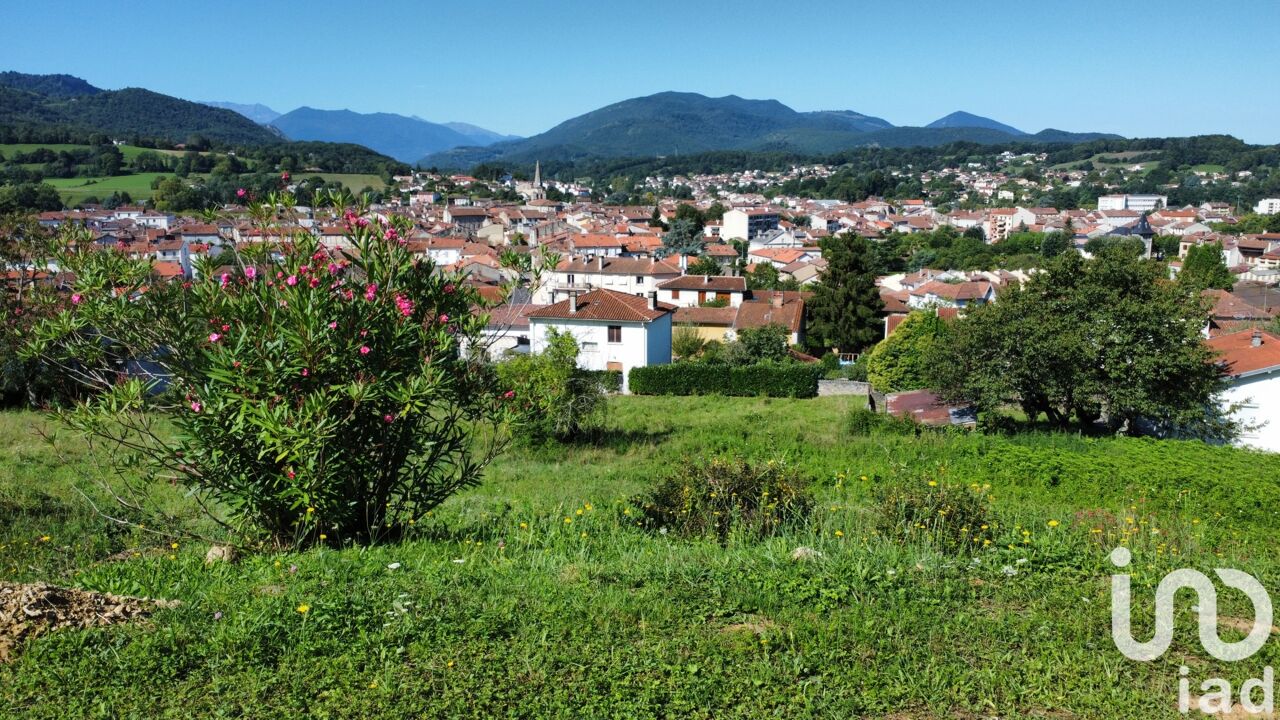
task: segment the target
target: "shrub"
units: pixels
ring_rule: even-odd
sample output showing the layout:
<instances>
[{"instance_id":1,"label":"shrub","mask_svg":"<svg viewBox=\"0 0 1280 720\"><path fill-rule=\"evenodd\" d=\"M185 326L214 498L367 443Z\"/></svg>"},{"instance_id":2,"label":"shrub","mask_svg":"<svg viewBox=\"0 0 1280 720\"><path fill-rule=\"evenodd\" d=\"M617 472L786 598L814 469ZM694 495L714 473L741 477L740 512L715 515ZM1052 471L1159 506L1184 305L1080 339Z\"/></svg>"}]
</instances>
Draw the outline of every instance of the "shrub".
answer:
<instances>
[{"instance_id":1,"label":"shrub","mask_svg":"<svg viewBox=\"0 0 1280 720\"><path fill-rule=\"evenodd\" d=\"M604 392L609 393L621 393L623 373L619 370L603 370L601 371L583 371L586 375L595 379L600 385Z\"/></svg>"},{"instance_id":2,"label":"shrub","mask_svg":"<svg viewBox=\"0 0 1280 720\"><path fill-rule=\"evenodd\" d=\"M109 442L118 465L142 464L142 477L171 476L187 485L203 506L215 508L232 530L283 544L312 542L320 539L372 541L387 537L426 514L455 492L478 483L483 469L504 445L510 404L491 371L459 350L480 345L486 318L471 311L481 299L457 278L415 259L402 239L408 223L388 226L347 210L345 219L353 251L330 254L308 233L242 254L229 248L215 262L202 258L194 281L154 282L149 261L133 259L121 250L94 250L87 231L64 225L58 264L75 278L71 307L39 326L28 353L64 367L95 393L63 415L72 425ZM250 210L269 235L283 214L293 217L288 198L276 196ZM175 432L158 432L156 420L167 415Z\"/></svg>"},{"instance_id":3,"label":"shrub","mask_svg":"<svg viewBox=\"0 0 1280 720\"><path fill-rule=\"evenodd\" d=\"M976 430L983 434L1008 435L1016 434L1018 427L1017 421L1008 415L994 411L982 412L977 421Z\"/></svg>"},{"instance_id":4,"label":"shrub","mask_svg":"<svg viewBox=\"0 0 1280 720\"><path fill-rule=\"evenodd\" d=\"M991 543L995 525L989 500L982 486L967 486L927 479L889 483L876 490L876 529L883 537L900 542L925 541L945 551L962 552Z\"/></svg>"},{"instance_id":5,"label":"shrub","mask_svg":"<svg viewBox=\"0 0 1280 720\"><path fill-rule=\"evenodd\" d=\"M850 410L846 417L846 427L849 433L854 436L869 436L878 434L901 435L909 435L914 434L922 427L910 418L890 415L886 413L879 413L864 407L855 407Z\"/></svg>"},{"instance_id":6,"label":"shrub","mask_svg":"<svg viewBox=\"0 0 1280 720\"><path fill-rule=\"evenodd\" d=\"M771 535L789 524L807 517L812 508L807 479L785 460L772 460L762 463L752 463L740 458L715 457L709 460L686 459L650 492L632 500L632 504L639 507L642 527L652 530L666 530L688 537L713 534L723 542L733 530L759 537Z\"/></svg>"},{"instance_id":7,"label":"shrub","mask_svg":"<svg viewBox=\"0 0 1280 720\"><path fill-rule=\"evenodd\" d=\"M810 398L817 395L818 381L822 373L821 366L788 363L729 366L704 363L680 363L632 368L628 382L632 393L648 395L696 395L719 394L729 396L756 396Z\"/></svg>"},{"instance_id":8,"label":"shrub","mask_svg":"<svg viewBox=\"0 0 1280 720\"><path fill-rule=\"evenodd\" d=\"M552 330L548 333L548 346L542 353L517 357L499 364L496 369L501 386L514 392L513 404L520 420L522 435L525 439L536 443L551 439L571 440L597 427L605 409L604 373L581 370L577 365L579 349L576 339L570 334Z\"/></svg>"}]
</instances>

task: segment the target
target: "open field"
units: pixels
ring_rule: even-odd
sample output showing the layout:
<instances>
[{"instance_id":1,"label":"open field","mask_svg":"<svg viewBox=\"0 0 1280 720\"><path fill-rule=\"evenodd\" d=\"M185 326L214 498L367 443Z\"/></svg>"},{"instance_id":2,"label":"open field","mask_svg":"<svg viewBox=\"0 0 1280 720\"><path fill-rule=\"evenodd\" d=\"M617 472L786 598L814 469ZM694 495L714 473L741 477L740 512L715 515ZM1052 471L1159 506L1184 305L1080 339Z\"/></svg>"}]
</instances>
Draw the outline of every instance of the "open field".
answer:
<instances>
[{"instance_id":1,"label":"open field","mask_svg":"<svg viewBox=\"0 0 1280 720\"><path fill-rule=\"evenodd\" d=\"M70 207L92 196L103 200L114 192L128 192L135 201L152 197L153 191L150 185L155 178L169 177L171 173L140 173L136 174L96 178L49 178L44 181L58 190L64 202Z\"/></svg>"},{"instance_id":2,"label":"open field","mask_svg":"<svg viewBox=\"0 0 1280 720\"><path fill-rule=\"evenodd\" d=\"M30 642L13 664L0 664L0 717L764 717L901 718L984 717L1122 718L1179 717L1175 705L1179 664L1189 665L1197 679L1217 675L1239 682L1280 661L1275 642L1246 663L1213 661L1197 644L1190 598L1180 602L1175 646L1159 661L1138 664L1119 655L1110 638L1107 550L1123 541L1134 549L1135 636L1150 637L1152 584L1173 567L1234 567L1253 573L1269 588L1280 587L1279 457L1191 443L1031 434L1012 437L949 435L852 437L843 416L858 399L652 398L611 399L608 431L594 444L513 450L492 467L485 484L448 502L402 544L371 548L251 555L235 565L204 566L205 544L116 527L91 513L76 487L100 502L98 456L79 439L59 431L50 445L35 432L49 423L31 412L0 413L0 579L55 582L85 589L182 600L147 623L49 634ZM814 479L817 501L813 518L770 539L684 540L636 529L630 499L687 456L728 452L792 463ZM926 538L902 539L883 531L877 489L891 484L931 493L931 483L990 486L992 543L959 554L944 552ZM1236 594L1222 593L1223 616L1248 615L1248 604ZM160 482L168 507L190 513L180 491ZM823 553L808 563L790 559L798 545Z\"/></svg>"},{"instance_id":3,"label":"open field","mask_svg":"<svg viewBox=\"0 0 1280 720\"><path fill-rule=\"evenodd\" d=\"M295 183L311 177L320 177L327 182L338 181L354 193L358 193L366 187L370 187L376 190L382 189L387 186L377 174L324 173L299 172L292 175Z\"/></svg>"},{"instance_id":4,"label":"open field","mask_svg":"<svg viewBox=\"0 0 1280 720\"><path fill-rule=\"evenodd\" d=\"M92 146L81 144L31 143L24 144L0 144L0 154L7 158L16 152L28 153L38 148L46 148L56 152L75 150L88 150ZM117 147L126 160L132 160L142 153L147 152L154 152L162 155L175 156L181 156L188 151L145 148L126 144ZM199 154L207 155L212 153L206 151Z\"/></svg>"}]
</instances>

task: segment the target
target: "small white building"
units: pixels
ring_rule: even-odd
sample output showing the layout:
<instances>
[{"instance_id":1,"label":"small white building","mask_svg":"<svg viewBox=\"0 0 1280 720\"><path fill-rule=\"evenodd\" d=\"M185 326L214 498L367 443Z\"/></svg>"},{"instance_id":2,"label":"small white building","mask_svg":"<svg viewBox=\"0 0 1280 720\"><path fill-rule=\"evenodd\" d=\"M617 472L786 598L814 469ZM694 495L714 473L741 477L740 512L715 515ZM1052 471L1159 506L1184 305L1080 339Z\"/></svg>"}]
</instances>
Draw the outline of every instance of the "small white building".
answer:
<instances>
[{"instance_id":1,"label":"small white building","mask_svg":"<svg viewBox=\"0 0 1280 720\"><path fill-rule=\"evenodd\" d=\"M1130 210L1138 212L1147 212L1166 207L1168 203L1168 197L1163 195L1147 194L1119 194L1115 195L1105 195L1098 198L1098 210L1102 211L1111 210Z\"/></svg>"},{"instance_id":2,"label":"small white building","mask_svg":"<svg viewBox=\"0 0 1280 720\"><path fill-rule=\"evenodd\" d=\"M671 363L672 354L672 306L657 302L656 290L643 297L606 289L600 289L580 294L574 293L564 300L528 313L531 349L536 354L547 349L549 331L553 329L571 335L577 340L579 348L578 366L584 369L600 371L621 371L623 392L628 392L628 376L631 368Z\"/></svg>"},{"instance_id":3,"label":"small white building","mask_svg":"<svg viewBox=\"0 0 1280 720\"><path fill-rule=\"evenodd\" d=\"M747 291L746 278L741 276L687 275L662 282L658 285L659 301L669 303L677 307L697 307L709 302L723 300L731 307L737 307L742 304Z\"/></svg>"},{"instance_id":4,"label":"small white building","mask_svg":"<svg viewBox=\"0 0 1280 720\"><path fill-rule=\"evenodd\" d=\"M1266 331L1254 329L1218 336L1207 341L1209 346L1217 351L1231 381L1223 400L1228 406L1239 405L1232 417L1246 426L1236 444L1273 452L1280 452L1280 337Z\"/></svg>"}]
</instances>

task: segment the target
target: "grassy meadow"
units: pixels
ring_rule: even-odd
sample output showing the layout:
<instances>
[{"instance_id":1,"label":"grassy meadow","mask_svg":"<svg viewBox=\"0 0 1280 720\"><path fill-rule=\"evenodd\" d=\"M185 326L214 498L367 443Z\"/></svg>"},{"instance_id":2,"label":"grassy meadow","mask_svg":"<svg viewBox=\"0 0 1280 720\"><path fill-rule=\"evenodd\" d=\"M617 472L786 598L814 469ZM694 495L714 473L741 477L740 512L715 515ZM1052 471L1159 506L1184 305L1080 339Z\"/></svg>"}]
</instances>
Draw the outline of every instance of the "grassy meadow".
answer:
<instances>
[{"instance_id":1,"label":"grassy meadow","mask_svg":"<svg viewBox=\"0 0 1280 720\"><path fill-rule=\"evenodd\" d=\"M1221 664L1199 649L1190 598L1179 602L1176 641L1164 658L1147 664L1126 660L1111 642L1107 551L1122 542L1134 550L1135 636L1149 638L1153 585L1173 567L1235 567L1254 574L1269 588L1280 588L1279 457L1193 443L1031 434L1010 437L948 434L852 436L843 420L857 398L796 399L623 397L611 399L606 432L592 444L514 449L492 466L483 485L449 500L402 543L376 547L251 554L234 564L204 565L205 543L115 525L91 512L90 500L113 512L95 483L105 473L96 450L33 412L0 413L0 580L49 582L93 590L183 601L142 624L45 634L0 670L0 718L105 717L516 717L1175 718L1178 666L1189 665L1196 679L1217 675L1239 682L1278 662L1275 642L1245 663ZM811 518L770 538L682 539L637 528L634 498L686 458L713 454L790 463L812 478L816 504ZM924 533L898 533L885 524L879 490L890 485L926 494L952 485L972 488L991 499L982 541L951 552ZM165 507L201 523L180 489L156 481ZM1244 598L1224 591L1218 599L1226 622L1249 611ZM791 557L801 545L820 554L804 562Z\"/></svg>"}]
</instances>

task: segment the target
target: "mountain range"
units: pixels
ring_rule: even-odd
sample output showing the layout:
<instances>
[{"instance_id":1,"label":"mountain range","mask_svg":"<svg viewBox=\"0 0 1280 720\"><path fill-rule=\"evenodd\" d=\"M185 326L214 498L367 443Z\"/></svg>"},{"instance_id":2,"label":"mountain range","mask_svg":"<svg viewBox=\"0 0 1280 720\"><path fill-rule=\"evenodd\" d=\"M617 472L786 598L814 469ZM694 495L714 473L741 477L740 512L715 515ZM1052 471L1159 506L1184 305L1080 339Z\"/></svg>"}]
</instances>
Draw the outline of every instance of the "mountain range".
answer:
<instances>
[{"instance_id":1,"label":"mountain range","mask_svg":"<svg viewBox=\"0 0 1280 720\"><path fill-rule=\"evenodd\" d=\"M419 160L423 166L468 167L483 162L531 164L535 160L570 160L591 157L648 157L722 150L753 151L785 151L809 154L825 154L862 146L933 146L962 141L990 144L1020 141L1070 143L1120 136L1098 133L1075 133L1049 129L1031 135L995 120L957 111L923 127L896 127L884 119L848 110L799 112L775 100L751 100L732 95L716 98L688 92L665 92L626 100L572 118L543 133L522 140L499 142L483 148L460 147L429 155Z\"/></svg>"},{"instance_id":2,"label":"mountain range","mask_svg":"<svg viewBox=\"0 0 1280 720\"><path fill-rule=\"evenodd\" d=\"M654 157L727 150L745 152L773 151L817 155L868 146L893 147L934 146L957 142L1000 144L1016 142L1043 143L1073 143L1120 136L1046 129L1032 135L1001 122L962 111L949 114L923 127L895 126L885 119L849 110L797 111L776 100L745 99L734 95L715 98L691 92L666 92L624 100L572 118L528 139L502 135L465 122L435 123L407 115L299 108L281 115L265 105L222 102L196 103L137 88L106 91L70 75L35 75L0 71L0 126L57 126L121 136L155 137L183 143L194 133L228 145L257 146L289 140L354 143L408 163L449 168L467 168L482 162L531 165L536 160L571 160L589 158Z\"/></svg>"}]
</instances>

